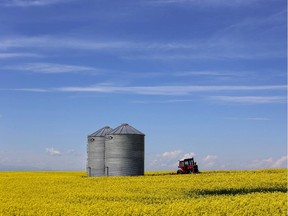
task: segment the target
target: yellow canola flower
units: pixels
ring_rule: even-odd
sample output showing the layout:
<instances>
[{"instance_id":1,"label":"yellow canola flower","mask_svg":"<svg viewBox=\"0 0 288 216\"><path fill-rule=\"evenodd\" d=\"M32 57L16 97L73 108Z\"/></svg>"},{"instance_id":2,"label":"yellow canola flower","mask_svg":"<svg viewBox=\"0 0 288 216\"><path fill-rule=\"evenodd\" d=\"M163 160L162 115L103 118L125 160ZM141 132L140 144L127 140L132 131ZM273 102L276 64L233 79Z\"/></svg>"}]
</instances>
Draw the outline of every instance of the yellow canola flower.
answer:
<instances>
[{"instance_id":1,"label":"yellow canola flower","mask_svg":"<svg viewBox=\"0 0 288 216\"><path fill-rule=\"evenodd\" d=\"M239 171L212 171L199 174L175 175L170 172L148 172L144 176L130 177L99 177L87 178L85 172L0 172L0 215L6 216L15 215L31 216L70 215L88 216L97 215L166 215L216 215L223 216L238 215L283 215L287 216L287 169L269 169L267 170Z\"/></svg>"}]
</instances>

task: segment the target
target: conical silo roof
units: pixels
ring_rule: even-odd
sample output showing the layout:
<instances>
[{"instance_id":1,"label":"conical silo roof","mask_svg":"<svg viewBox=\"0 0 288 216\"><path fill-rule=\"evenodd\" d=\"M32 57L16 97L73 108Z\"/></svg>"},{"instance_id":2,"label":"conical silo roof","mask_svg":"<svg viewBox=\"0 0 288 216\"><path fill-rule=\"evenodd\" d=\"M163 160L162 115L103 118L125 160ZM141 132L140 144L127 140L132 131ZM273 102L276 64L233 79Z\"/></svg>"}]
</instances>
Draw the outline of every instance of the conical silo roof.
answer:
<instances>
[{"instance_id":1,"label":"conical silo roof","mask_svg":"<svg viewBox=\"0 0 288 216\"><path fill-rule=\"evenodd\" d=\"M126 124L123 124L113 130L108 133L108 134L112 135L113 133L114 135L125 134L146 135L144 134L138 130L129 125L130 124L124 123Z\"/></svg>"},{"instance_id":2,"label":"conical silo roof","mask_svg":"<svg viewBox=\"0 0 288 216\"><path fill-rule=\"evenodd\" d=\"M103 137L107 135L107 134L113 130L113 129L108 126L107 126L105 127L104 127L89 135L87 136L90 137Z\"/></svg>"}]
</instances>

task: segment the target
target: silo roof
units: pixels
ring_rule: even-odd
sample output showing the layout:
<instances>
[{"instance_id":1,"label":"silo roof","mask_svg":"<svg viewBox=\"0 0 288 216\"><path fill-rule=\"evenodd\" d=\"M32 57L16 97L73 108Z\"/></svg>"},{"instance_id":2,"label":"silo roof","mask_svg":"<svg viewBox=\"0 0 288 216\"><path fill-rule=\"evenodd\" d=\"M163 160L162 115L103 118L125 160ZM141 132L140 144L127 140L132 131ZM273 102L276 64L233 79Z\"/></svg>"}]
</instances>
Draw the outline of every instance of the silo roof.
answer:
<instances>
[{"instance_id":1,"label":"silo roof","mask_svg":"<svg viewBox=\"0 0 288 216\"><path fill-rule=\"evenodd\" d=\"M146 135L144 134L138 130L129 125L130 124L124 123L126 124L123 124L113 130L108 133L109 134L113 135L112 134L116 135L121 134L129 134Z\"/></svg>"},{"instance_id":2,"label":"silo roof","mask_svg":"<svg viewBox=\"0 0 288 216\"><path fill-rule=\"evenodd\" d=\"M101 137L105 136L110 132L113 130L113 129L108 126L104 127L89 135L88 137Z\"/></svg>"}]
</instances>

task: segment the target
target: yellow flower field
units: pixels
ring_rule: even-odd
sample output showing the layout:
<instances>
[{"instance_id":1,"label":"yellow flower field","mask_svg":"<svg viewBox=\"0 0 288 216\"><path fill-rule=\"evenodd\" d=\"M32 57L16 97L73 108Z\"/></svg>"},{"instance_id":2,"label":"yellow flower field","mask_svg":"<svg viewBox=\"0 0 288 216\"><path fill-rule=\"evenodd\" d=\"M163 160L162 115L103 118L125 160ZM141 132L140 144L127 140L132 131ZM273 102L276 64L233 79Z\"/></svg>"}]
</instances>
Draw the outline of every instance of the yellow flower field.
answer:
<instances>
[{"instance_id":1,"label":"yellow flower field","mask_svg":"<svg viewBox=\"0 0 288 216\"><path fill-rule=\"evenodd\" d=\"M269 169L267 170L245 171L212 171L199 174L175 175L168 172L147 172L145 176L131 177L99 177L87 178L85 172L0 172L0 215L85 215L210 215L274 215L287 215L287 169Z\"/></svg>"}]
</instances>

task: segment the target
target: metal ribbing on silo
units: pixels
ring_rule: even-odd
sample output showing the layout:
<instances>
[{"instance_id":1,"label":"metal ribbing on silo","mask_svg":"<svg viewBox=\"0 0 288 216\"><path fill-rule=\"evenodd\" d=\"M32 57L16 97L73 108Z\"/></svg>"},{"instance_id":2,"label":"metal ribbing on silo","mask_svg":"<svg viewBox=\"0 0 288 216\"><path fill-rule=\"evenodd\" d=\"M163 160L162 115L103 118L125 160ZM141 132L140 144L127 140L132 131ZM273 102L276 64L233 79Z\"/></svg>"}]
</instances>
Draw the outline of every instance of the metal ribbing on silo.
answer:
<instances>
[{"instance_id":1,"label":"metal ribbing on silo","mask_svg":"<svg viewBox=\"0 0 288 216\"><path fill-rule=\"evenodd\" d=\"M140 175L144 175L144 152L145 148L144 143L144 139L145 135L139 131L127 124L122 124L122 125L113 130L107 134L106 138L105 147L106 175L113 176L125 176Z\"/></svg>"},{"instance_id":2,"label":"metal ribbing on silo","mask_svg":"<svg viewBox=\"0 0 288 216\"><path fill-rule=\"evenodd\" d=\"M87 164L87 168L88 176L104 176L105 174L105 138L106 134L113 130L109 127L105 127L88 136L87 155L88 155Z\"/></svg>"}]
</instances>

